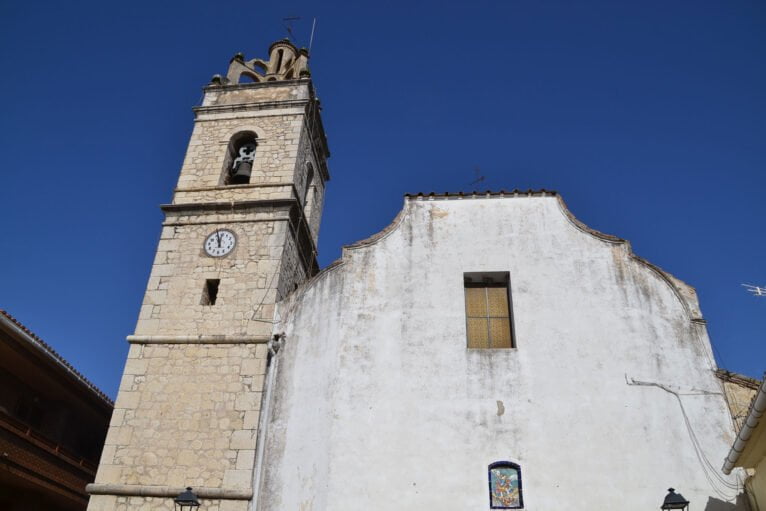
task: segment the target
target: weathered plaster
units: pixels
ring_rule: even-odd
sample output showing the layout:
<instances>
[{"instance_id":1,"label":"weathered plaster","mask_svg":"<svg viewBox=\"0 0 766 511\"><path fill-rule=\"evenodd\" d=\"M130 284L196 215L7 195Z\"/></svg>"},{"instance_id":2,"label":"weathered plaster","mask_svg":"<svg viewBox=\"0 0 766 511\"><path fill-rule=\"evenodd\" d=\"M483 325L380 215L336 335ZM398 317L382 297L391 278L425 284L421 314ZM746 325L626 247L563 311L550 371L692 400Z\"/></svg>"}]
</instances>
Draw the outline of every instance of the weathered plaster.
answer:
<instances>
[{"instance_id":1,"label":"weathered plaster","mask_svg":"<svg viewBox=\"0 0 766 511\"><path fill-rule=\"evenodd\" d=\"M265 471L258 510L405 509L488 509L487 465L502 460L518 462L523 470L525 509L588 509L613 505L634 510L657 508L669 485L679 489L699 509L727 509L711 487L683 419L682 406L707 459L717 461L725 455L734 434L693 289L636 256L624 240L594 232L575 220L554 193L408 199L396 220L380 234L344 249L342 259L279 304L276 331L285 333L265 454ZM505 350L466 350L463 287L463 272L509 271L517 348Z\"/></svg>"}]
</instances>

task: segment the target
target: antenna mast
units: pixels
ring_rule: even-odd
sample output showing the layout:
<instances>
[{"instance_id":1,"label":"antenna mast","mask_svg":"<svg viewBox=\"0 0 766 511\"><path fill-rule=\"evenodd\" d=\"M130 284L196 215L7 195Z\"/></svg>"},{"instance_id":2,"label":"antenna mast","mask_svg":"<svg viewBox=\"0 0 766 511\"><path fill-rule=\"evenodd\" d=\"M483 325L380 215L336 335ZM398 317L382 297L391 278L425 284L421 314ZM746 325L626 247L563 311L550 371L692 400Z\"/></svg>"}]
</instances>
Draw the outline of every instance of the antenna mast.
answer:
<instances>
[{"instance_id":1,"label":"antenna mast","mask_svg":"<svg viewBox=\"0 0 766 511\"><path fill-rule=\"evenodd\" d=\"M309 54L310 56L311 49L312 47L315 30L316 22L316 17L313 18L311 33L310 36L309 47L308 45Z\"/></svg>"},{"instance_id":2,"label":"antenna mast","mask_svg":"<svg viewBox=\"0 0 766 511\"><path fill-rule=\"evenodd\" d=\"M292 23L301 19L299 16L289 16L282 19L283 25L287 32L290 40L295 43L296 39L293 33L292 27Z\"/></svg>"},{"instance_id":3,"label":"antenna mast","mask_svg":"<svg viewBox=\"0 0 766 511\"><path fill-rule=\"evenodd\" d=\"M766 287L757 286L748 284L742 284L742 286L746 288L747 291L752 293L755 296L762 297L766 297Z\"/></svg>"}]
</instances>

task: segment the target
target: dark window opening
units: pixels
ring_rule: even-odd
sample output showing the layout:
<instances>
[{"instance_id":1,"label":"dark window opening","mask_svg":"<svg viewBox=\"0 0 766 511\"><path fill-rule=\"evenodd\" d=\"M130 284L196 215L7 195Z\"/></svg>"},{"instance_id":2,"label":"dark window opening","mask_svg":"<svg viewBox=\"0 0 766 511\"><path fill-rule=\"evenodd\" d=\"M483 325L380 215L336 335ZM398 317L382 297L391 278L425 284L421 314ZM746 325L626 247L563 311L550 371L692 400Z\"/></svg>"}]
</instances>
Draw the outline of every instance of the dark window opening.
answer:
<instances>
[{"instance_id":1,"label":"dark window opening","mask_svg":"<svg viewBox=\"0 0 766 511\"><path fill-rule=\"evenodd\" d=\"M218 291L219 287L220 279L207 279L204 286L202 299L201 301L201 305L215 305L217 298Z\"/></svg>"},{"instance_id":2,"label":"dark window opening","mask_svg":"<svg viewBox=\"0 0 766 511\"><path fill-rule=\"evenodd\" d=\"M314 187L314 170L312 165L309 161L306 164L306 178L305 182L303 202L304 206L306 206L309 193L310 189Z\"/></svg>"},{"instance_id":3,"label":"dark window opening","mask_svg":"<svg viewBox=\"0 0 766 511\"><path fill-rule=\"evenodd\" d=\"M44 412L38 398L32 398L22 397L17 403L15 409L15 414L18 419L32 427L38 429L42 427Z\"/></svg>"},{"instance_id":4,"label":"dark window opening","mask_svg":"<svg viewBox=\"0 0 766 511\"><path fill-rule=\"evenodd\" d=\"M466 318L467 348L515 348L513 334L509 287L509 272L485 272L483 273L464 273L464 280Z\"/></svg>"}]
</instances>

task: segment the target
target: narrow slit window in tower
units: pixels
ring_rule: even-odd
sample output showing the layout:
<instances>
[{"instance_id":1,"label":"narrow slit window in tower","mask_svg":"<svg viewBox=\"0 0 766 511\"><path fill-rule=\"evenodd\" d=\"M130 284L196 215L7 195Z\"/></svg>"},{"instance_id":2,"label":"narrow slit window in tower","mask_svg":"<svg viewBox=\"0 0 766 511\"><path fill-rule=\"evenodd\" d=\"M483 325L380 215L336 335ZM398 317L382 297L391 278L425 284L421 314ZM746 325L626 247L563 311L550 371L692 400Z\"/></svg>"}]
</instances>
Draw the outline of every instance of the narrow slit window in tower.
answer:
<instances>
[{"instance_id":1,"label":"narrow slit window in tower","mask_svg":"<svg viewBox=\"0 0 766 511\"><path fill-rule=\"evenodd\" d=\"M218 291L219 287L220 279L208 279L205 281L205 285L203 289L203 293L201 301L201 305L215 305L217 298Z\"/></svg>"}]
</instances>

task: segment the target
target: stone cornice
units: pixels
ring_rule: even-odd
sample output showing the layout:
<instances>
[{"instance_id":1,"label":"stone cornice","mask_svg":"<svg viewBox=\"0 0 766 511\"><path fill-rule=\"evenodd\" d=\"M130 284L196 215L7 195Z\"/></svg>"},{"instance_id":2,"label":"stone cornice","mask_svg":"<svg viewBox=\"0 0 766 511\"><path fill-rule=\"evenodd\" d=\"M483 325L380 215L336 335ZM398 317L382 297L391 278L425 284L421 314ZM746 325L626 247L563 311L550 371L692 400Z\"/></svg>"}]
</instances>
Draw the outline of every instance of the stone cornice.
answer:
<instances>
[{"instance_id":1,"label":"stone cornice","mask_svg":"<svg viewBox=\"0 0 766 511\"><path fill-rule=\"evenodd\" d=\"M131 344L263 344L268 343L271 337L265 336L227 335L209 335L187 336L159 335L132 335L127 337L127 341Z\"/></svg>"},{"instance_id":2,"label":"stone cornice","mask_svg":"<svg viewBox=\"0 0 766 511\"><path fill-rule=\"evenodd\" d=\"M185 192L208 191L221 191L226 190L249 189L263 188L284 187L289 187L294 188L294 182L283 182L279 183L267 183L220 185L214 186L190 187L186 188L178 187L173 192Z\"/></svg>"},{"instance_id":3,"label":"stone cornice","mask_svg":"<svg viewBox=\"0 0 766 511\"><path fill-rule=\"evenodd\" d=\"M306 99L290 100L268 101L222 105L197 106L192 109L196 117L206 114L212 114L234 112L242 112L274 109L287 108L301 108L301 113L304 113L304 108L312 100Z\"/></svg>"},{"instance_id":4,"label":"stone cornice","mask_svg":"<svg viewBox=\"0 0 766 511\"><path fill-rule=\"evenodd\" d=\"M298 201L294 197L287 199L269 199L238 201L212 202L199 202L183 203L165 204L160 206L161 210L165 212L204 211L231 211L255 208L286 207L298 206Z\"/></svg>"},{"instance_id":5,"label":"stone cornice","mask_svg":"<svg viewBox=\"0 0 766 511\"><path fill-rule=\"evenodd\" d=\"M204 92L225 92L237 90L272 87L284 87L300 85L308 85L313 90L310 78L298 78L300 79L284 80L278 80L261 82L257 82L233 84L220 85L216 84L210 84L202 88Z\"/></svg>"}]
</instances>

